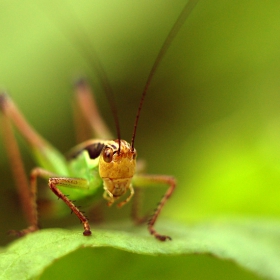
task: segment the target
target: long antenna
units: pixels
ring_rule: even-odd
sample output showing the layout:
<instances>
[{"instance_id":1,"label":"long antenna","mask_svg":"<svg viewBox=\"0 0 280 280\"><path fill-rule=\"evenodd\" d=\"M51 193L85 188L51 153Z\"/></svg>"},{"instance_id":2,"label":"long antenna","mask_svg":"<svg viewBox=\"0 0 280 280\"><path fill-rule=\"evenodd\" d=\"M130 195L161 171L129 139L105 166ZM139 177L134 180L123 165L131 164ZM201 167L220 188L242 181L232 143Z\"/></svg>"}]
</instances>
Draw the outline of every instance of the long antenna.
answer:
<instances>
[{"instance_id":1,"label":"long antenna","mask_svg":"<svg viewBox=\"0 0 280 280\"><path fill-rule=\"evenodd\" d=\"M170 46L174 38L177 34L184 23L196 5L198 1L199 0L189 0L188 2L177 19L165 40L155 60L148 77L141 97L134 125L134 128L132 136L131 145L131 150L134 150L134 145L137 128L141 110L143 106L143 103L153 77L160 63L166 52Z\"/></svg>"},{"instance_id":2,"label":"long antenna","mask_svg":"<svg viewBox=\"0 0 280 280\"><path fill-rule=\"evenodd\" d=\"M120 127L117 109L115 98L113 91L110 85L108 77L93 45L88 35L83 26L76 15L72 11L69 7L67 10L67 15L71 18L71 22L73 22L73 18L75 23L71 28L70 33L68 28L66 28L61 24L61 20L56 18L57 24L60 28L67 39L72 42L75 47L78 51L82 53L91 68L93 68L95 73L96 73L105 93L111 109L113 116L115 124L119 146L118 153L120 152L121 144L121 138ZM49 17L53 20L55 17L53 12ZM66 9L67 5L65 5L64 10Z\"/></svg>"}]
</instances>

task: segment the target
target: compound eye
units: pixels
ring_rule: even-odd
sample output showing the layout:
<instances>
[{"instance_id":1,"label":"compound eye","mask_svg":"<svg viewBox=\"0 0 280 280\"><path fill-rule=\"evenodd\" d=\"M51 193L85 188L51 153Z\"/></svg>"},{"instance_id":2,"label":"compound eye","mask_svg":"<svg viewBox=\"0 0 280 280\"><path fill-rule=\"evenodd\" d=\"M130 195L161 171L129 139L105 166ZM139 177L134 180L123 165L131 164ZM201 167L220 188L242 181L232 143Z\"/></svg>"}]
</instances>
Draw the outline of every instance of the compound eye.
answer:
<instances>
[{"instance_id":1,"label":"compound eye","mask_svg":"<svg viewBox=\"0 0 280 280\"><path fill-rule=\"evenodd\" d=\"M103 159L106 163L110 163L112 161L113 157L113 149L112 149L108 147L104 149L103 154Z\"/></svg>"}]
</instances>

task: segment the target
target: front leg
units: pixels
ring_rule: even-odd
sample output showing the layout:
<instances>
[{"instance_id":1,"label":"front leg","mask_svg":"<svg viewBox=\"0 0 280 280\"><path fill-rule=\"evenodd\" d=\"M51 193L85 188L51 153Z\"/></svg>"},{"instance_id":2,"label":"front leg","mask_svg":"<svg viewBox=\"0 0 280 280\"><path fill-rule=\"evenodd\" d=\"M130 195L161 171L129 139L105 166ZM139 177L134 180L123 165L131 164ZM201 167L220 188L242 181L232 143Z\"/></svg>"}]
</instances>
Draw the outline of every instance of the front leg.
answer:
<instances>
[{"instance_id":1,"label":"front leg","mask_svg":"<svg viewBox=\"0 0 280 280\"><path fill-rule=\"evenodd\" d=\"M62 199L71 210L79 219L83 225L84 229L83 235L86 236L90 236L91 234L90 226L88 220L85 216L74 203L73 201L72 201L58 189L58 186L73 187L77 186L78 187L82 185L87 184L87 180L80 178L73 178L55 177L51 177L53 178L49 178L49 186L52 191L58 198Z\"/></svg>"},{"instance_id":2,"label":"front leg","mask_svg":"<svg viewBox=\"0 0 280 280\"><path fill-rule=\"evenodd\" d=\"M48 184L53 193L60 199L62 199L71 210L79 219L82 222L84 229L83 235L87 236L91 235L91 232L88 220L85 216L74 203L65 195L62 192L58 187L60 186L77 189L83 189L87 188L88 181L82 178L78 178L58 177L58 175L38 167L33 169L30 175L30 198L32 207L31 214L32 219L30 224L28 228L20 231L11 231L10 233L14 235L21 236L25 235L31 232L37 231L39 229L38 222L37 199L37 177L48 179Z\"/></svg>"},{"instance_id":3,"label":"front leg","mask_svg":"<svg viewBox=\"0 0 280 280\"><path fill-rule=\"evenodd\" d=\"M169 187L158 205L154 213L148 222L148 229L151 234L156 238L161 241L171 240L171 237L164 235L159 234L154 228L154 225L163 207L172 194L176 186L176 181L173 177L169 176L161 175L135 175L133 179L133 183L134 183L136 187L141 187L152 186L160 184L165 184L169 185Z\"/></svg>"},{"instance_id":4,"label":"front leg","mask_svg":"<svg viewBox=\"0 0 280 280\"><path fill-rule=\"evenodd\" d=\"M53 193L59 198L62 199L75 215L79 218L83 225L84 229L83 235L87 236L91 235L90 227L87 219L84 215L73 202L67 196L63 194L61 190L59 190L58 186L61 186L78 189L82 188L86 188L88 184L87 180L80 178L76 178L60 177L48 171L41 168L34 168L31 173L30 178L30 186L31 198L33 207L33 223L25 230L20 231L17 235L23 235L38 229L38 221L37 202L36 204L37 196L37 178L40 177L48 180L48 184Z\"/></svg>"}]
</instances>

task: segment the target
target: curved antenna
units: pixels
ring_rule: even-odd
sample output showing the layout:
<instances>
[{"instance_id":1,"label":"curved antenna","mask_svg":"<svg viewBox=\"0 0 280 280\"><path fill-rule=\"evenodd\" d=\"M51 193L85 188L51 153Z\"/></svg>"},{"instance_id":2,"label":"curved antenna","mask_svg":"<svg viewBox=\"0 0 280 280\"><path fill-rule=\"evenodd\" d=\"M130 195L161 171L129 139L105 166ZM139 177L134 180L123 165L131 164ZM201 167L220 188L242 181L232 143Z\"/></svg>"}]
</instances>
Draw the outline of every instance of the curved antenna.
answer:
<instances>
[{"instance_id":1,"label":"curved antenna","mask_svg":"<svg viewBox=\"0 0 280 280\"><path fill-rule=\"evenodd\" d=\"M140 115L140 114L146 94L150 86L150 84L155 73L160 63L166 52L170 46L174 38L177 34L184 23L196 5L198 1L199 0L189 0L188 2L177 19L165 40L155 60L148 77L141 97L138 109L135 120L131 143L131 150L134 150L134 145L137 128Z\"/></svg>"},{"instance_id":2,"label":"curved antenna","mask_svg":"<svg viewBox=\"0 0 280 280\"><path fill-rule=\"evenodd\" d=\"M71 41L77 50L83 55L89 66L93 69L97 76L100 82L105 93L111 109L113 116L115 124L119 146L118 153L120 153L121 143L121 138L120 127L117 109L115 98L113 91L110 85L108 77L93 45L88 35L83 26L76 15L72 11L69 7L66 12L66 13L71 20L64 22L75 22L69 32L69 29L61 24L61 19L56 18L57 25L62 31L67 40ZM48 16L53 20L55 17L54 13ZM66 9L67 5L64 5L64 10Z\"/></svg>"}]
</instances>

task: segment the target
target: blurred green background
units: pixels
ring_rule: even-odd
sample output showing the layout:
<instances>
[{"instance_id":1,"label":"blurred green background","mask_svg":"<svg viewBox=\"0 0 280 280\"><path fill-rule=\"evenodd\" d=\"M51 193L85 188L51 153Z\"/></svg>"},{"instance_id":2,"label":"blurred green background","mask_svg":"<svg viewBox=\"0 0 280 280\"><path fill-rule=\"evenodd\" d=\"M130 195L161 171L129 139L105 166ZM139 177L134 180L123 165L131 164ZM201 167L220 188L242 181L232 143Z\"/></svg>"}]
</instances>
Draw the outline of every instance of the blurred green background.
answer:
<instances>
[{"instance_id":1,"label":"blurred green background","mask_svg":"<svg viewBox=\"0 0 280 280\"><path fill-rule=\"evenodd\" d=\"M280 217L280 78L280 1L220 1L213 2L200 1L170 47L155 76L145 102L139 124L136 141L139 158L146 159L149 173L170 174L178 179L178 188L160 216L187 223L216 216L230 216ZM127 0L95 1L50 1L1 1L0 22L0 85L2 89L7 89L27 118L39 132L63 152L67 152L75 143L72 115L71 99L73 78L80 74L86 74L91 80L101 112L111 128L115 131L111 113L98 79L85 54L78 47L85 42L96 49L99 58L102 62L116 96L123 138L130 140L135 116L141 94L150 69L160 47L184 5L186 1L131 1ZM156 279L168 276L178 279L187 275L189 279L223 279L225 274L230 279L258 279L234 265L202 256L191 256L168 258L137 256L111 249L90 250L86 249L68 256L51 268L45 276L56 275L66 269L73 279L100 277L104 276L125 279L149 277ZM4 148L0 141L0 222L0 241L2 246L13 239L5 234L10 229L18 229L24 226ZM28 172L34 166L24 144L20 141ZM144 197L156 203L160 193L152 190ZM84 263L93 265L87 270Z\"/></svg>"}]
</instances>

